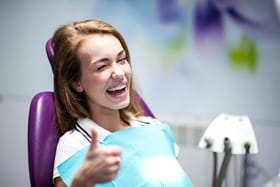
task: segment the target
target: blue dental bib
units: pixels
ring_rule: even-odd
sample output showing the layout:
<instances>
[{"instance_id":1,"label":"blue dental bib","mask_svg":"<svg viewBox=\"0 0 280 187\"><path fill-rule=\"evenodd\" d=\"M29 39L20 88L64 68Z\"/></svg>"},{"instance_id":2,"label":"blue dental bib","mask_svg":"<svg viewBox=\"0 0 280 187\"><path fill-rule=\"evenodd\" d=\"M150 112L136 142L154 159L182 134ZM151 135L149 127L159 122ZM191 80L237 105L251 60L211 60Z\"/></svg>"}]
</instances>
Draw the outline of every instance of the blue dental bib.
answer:
<instances>
[{"instance_id":1,"label":"blue dental bib","mask_svg":"<svg viewBox=\"0 0 280 187\"><path fill-rule=\"evenodd\" d=\"M129 128L114 132L107 136L103 141L98 143L98 146L118 146L122 148L121 161L121 167L116 178L114 180L94 186L97 187L192 187L192 184L177 160L174 149L174 137L168 125L146 125L144 126ZM76 153L57 167L61 178L70 187L73 178L83 161L90 146L87 146Z\"/></svg>"}]
</instances>

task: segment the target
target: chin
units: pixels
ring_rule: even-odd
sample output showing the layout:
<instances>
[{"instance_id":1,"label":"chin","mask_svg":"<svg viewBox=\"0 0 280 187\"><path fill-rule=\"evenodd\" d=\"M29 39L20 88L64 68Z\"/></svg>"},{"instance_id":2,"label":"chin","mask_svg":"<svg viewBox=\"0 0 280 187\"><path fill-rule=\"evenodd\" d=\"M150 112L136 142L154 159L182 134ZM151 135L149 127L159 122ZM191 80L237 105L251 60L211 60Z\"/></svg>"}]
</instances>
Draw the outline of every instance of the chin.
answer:
<instances>
[{"instance_id":1,"label":"chin","mask_svg":"<svg viewBox=\"0 0 280 187\"><path fill-rule=\"evenodd\" d=\"M118 110L123 109L129 106L129 101L128 103L124 103L124 104L118 106Z\"/></svg>"},{"instance_id":2,"label":"chin","mask_svg":"<svg viewBox=\"0 0 280 187\"><path fill-rule=\"evenodd\" d=\"M130 99L126 100L117 104L115 104L111 107L116 110L120 110L125 108L129 106L130 102Z\"/></svg>"}]
</instances>

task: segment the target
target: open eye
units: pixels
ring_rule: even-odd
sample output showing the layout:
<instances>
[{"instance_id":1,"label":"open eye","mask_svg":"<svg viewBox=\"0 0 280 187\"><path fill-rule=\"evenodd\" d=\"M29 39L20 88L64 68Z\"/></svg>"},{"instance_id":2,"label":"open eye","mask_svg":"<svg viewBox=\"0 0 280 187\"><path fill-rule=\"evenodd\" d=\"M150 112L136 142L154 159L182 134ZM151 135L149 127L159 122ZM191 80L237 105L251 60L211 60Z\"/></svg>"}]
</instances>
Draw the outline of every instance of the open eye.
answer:
<instances>
[{"instance_id":1,"label":"open eye","mask_svg":"<svg viewBox=\"0 0 280 187\"><path fill-rule=\"evenodd\" d=\"M124 57L119 59L116 61L119 63L126 63L127 61L127 57Z\"/></svg>"}]
</instances>

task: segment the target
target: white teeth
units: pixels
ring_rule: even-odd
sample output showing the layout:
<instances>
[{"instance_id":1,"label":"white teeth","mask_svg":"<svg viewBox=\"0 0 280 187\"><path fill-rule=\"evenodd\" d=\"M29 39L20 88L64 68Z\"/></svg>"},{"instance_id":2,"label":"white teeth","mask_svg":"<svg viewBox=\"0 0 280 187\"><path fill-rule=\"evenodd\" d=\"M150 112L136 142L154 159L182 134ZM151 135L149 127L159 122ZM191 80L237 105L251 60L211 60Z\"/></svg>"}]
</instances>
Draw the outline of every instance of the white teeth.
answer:
<instances>
[{"instance_id":1,"label":"white teeth","mask_svg":"<svg viewBox=\"0 0 280 187\"><path fill-rule=\"evenodd\" d=\"M110 89L107 90L109 91L115 91L123 89L127 86L125 85L121 85Z\"/></svg>"}]
</instances>

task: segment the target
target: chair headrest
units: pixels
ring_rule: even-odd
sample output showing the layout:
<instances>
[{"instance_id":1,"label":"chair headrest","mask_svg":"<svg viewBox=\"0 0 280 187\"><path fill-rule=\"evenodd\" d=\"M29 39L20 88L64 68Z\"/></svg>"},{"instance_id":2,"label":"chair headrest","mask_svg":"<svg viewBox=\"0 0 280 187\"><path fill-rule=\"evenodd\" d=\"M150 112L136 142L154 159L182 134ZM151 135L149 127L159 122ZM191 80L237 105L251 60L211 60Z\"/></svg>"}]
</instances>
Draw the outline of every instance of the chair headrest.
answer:
<instances>
[{"instance_id":1,"label":"chair headrest","mask_svg":"<svg viewBox=\"0 0 280 187\"><path fill-rule=\"evenodd\" d=\"M46 43L45 48L49 62L51 66L51 67L53 71L53 69L54 64L53 66L54 61L53 63L54 59L54 54L53 47L52 38L50 38Z\"/></svg>"}]
</instances>

